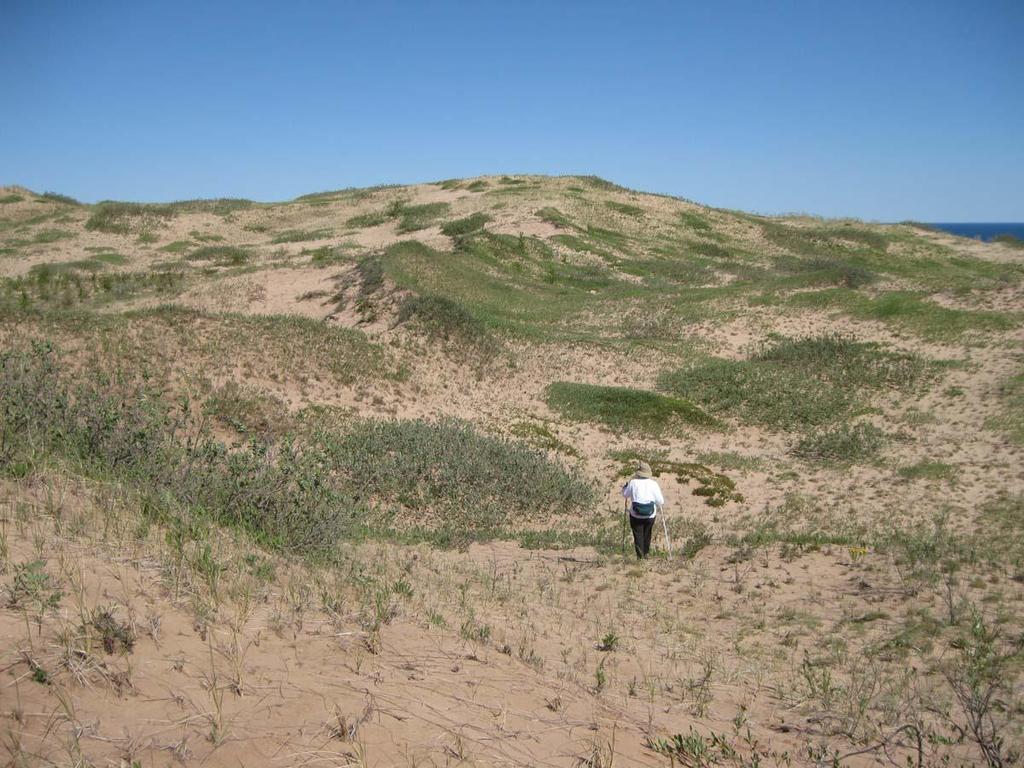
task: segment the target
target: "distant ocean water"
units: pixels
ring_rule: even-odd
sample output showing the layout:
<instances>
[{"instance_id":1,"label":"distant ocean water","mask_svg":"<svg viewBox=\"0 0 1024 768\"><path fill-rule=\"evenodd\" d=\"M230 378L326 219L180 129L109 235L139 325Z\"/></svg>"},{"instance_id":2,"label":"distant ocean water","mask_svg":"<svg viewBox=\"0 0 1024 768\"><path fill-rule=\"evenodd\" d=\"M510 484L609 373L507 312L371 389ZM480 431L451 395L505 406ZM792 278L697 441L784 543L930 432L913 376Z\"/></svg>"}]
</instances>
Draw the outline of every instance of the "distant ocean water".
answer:
<instances>
[{"instance_id":1,"label":"distant ocean water","mask_svg":"<svg viewBox=\"0 0 1024 768\"><path fill-rule=\"evenodd\" d=\"M976 223L939 223L929 222L928 225L953 234L960 236L990 241L996 236L1006 234L1012 235L1020 240L1024 240L1024 223L994 223L990 222Z\"/></svg>"}]
</instances>

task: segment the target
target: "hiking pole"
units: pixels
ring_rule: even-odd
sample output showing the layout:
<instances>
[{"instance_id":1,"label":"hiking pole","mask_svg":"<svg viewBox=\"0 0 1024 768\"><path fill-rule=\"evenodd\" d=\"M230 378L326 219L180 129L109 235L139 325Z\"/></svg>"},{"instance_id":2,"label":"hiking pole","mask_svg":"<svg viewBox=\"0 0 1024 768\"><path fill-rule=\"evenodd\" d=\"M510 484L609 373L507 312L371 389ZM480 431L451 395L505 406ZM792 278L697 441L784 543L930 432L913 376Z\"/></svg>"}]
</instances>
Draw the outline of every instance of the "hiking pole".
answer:
<instances>
[{"instance_id":1,"label":"hiking pole","mask_svg":"<svg viewBox=\"0 0 1024 768\"><path fill-rule=\"evenodd\" d=\"M663 525L663 529L666 541L666 545L669 557L671 557L672 552L671 549L671 545L667 526L667 522L665 518L664 506L661 511L662 513L660 516L662 520Z\"/></svg>"},{"instance_id":2,"label":"hiking pole","mask_svg":"<svg viewBox=\"0 0 1024 768\"><path fill-rule=\"evenodd\" d=\"M621 526L621 543L620 550L622 555L625 556L626 552L626 539L627 517L628 515L624 509L619 512L622 520Z\"/></svg>"}]
</instances>

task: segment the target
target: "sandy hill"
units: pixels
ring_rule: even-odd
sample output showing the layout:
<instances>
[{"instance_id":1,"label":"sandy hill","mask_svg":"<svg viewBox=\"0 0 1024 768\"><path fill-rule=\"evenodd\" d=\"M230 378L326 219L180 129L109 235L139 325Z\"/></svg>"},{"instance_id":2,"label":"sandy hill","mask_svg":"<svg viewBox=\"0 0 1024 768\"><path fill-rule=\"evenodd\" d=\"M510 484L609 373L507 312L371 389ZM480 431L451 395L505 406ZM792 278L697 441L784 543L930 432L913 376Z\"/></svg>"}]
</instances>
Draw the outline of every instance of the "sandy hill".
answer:
<instances>
[{"instance_id":1,"label":"sandy hill","mask_svg":"<svg viewBox=\"0 0 1024 768\"><path fill-rule=\"evenodd\" d=\"M915 225L750 215L625 189L593 177L506 176L317 193L282 203L223 200L83 205L63 196L0 187L0 536L3 741L12 765L824 765L1013 763L1021 754L1024 569L1024 252L1013 243L976 243ZM650 461L669 498L655 558L637 565L627 545L617 489L639 459Z\"/></svg>"}]
</instances>

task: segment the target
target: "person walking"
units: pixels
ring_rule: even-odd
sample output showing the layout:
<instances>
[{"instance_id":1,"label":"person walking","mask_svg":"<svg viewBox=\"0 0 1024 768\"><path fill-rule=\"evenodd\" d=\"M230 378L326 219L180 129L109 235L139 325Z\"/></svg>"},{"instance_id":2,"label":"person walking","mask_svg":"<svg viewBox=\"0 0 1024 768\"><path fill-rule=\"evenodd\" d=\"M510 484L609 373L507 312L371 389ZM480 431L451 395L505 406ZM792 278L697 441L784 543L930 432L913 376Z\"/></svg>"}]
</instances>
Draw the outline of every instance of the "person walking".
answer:
<instances>
[{"instance_id":1,"label":"person walking","mask_svg":"<svg viewBox=\"0 0 1024 768\"><path fill-rule=\"evenodd\" d=\"M650 465L646 462L640 461L633 476L621 491L625 501L624 512L629 515L630 526L632 531L637 559L643 559L648 556L655 519L658 513L664 506L664 498L659 483L653 479Z\"/></svg>"}]
</instances>

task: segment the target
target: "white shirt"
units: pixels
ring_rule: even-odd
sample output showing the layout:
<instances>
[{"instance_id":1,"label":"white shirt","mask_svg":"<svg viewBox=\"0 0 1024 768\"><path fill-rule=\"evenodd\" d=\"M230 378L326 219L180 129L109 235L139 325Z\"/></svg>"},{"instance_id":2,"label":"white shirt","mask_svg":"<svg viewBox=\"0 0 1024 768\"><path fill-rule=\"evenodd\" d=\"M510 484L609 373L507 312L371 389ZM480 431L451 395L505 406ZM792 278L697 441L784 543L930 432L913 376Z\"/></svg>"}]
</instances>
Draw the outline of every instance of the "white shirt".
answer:
<instances>
[{"instance_id":1,"label":"white shirt","mask_svg":"<svg viewBox=\"0 0 1024 768\"><path fill-rule=\"evenodd\" d=\"M664 498L660 487L656 480L652 478L633 478L627 483L622 492L623 497L633 502L640 504L655 503L660 507L664 505Z\"/></svg>"}]
</instances>

